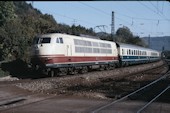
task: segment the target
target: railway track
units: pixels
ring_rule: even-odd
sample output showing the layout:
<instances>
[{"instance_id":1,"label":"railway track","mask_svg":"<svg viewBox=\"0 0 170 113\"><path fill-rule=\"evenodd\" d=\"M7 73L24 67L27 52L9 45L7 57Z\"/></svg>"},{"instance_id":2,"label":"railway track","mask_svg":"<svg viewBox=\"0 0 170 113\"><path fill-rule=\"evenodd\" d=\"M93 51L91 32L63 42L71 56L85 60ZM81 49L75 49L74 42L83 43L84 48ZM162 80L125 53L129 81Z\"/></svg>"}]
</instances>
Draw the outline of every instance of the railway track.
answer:
<instances>
[{"instance_id":1,"label":"railway track","mask_svg":"<svg viewBox=\"0 0 170 113\"><path fill-rule=\"evenodd\" d=\"M122 80L120 79L130 78L134 78L141 75L139 73L131 74L125 76L117 77L109 76L101 78L101 76L96 76L95 78L86 80L87 79L82 79L85 75L85 77L94 75L94 73L100 73L104 74L113 73L111 69L110 71L98 72L92 72L78 76L80 75L58 77L34 79L34 80L29 79L14 82L14 83L10 82L10 84L3 84L1 82L0 86L5 88L9 85L9 87L14 86L16 87L16 84L21 84L22 88L18 88L21 90L29 88L35 88L32 91L35 93L30 92L29 95L26 91L26 93L20 92L16 93L13 94L18 96L5 96L6 100L0 98L1 102L0 103L0 112L7 113L5 112L9 113L11 112L15 109L17 113L17 109L20 110L23 108L23 110L25 110L24 108L27 108L27 106L32 106L41 105L41 103L50 102L55 99L57 103L58 102L57 106L60 105L60 101L56 98L56 96L60 91L64 91L65 92L60 95L64 96L66 94L67 96L70 95L70 91L69 88L76 85L76 87L80 85L82 85L86 82L92 84L88 87L82 87L82 89L81 90L71 91L73 94L82 90L92 91L96 92L99 90L92 90L93 85L95 89L98 88L104 89L111 85L112 85L113 79L120 81ZM91 112L95 113L106 112L106 113L113 112L115 107L120 105L123 103L127 104L132 103L133 105L134 100L138 100L139 101L143 99L144 98L140 99L136 97L143 94L144 93L137 93L141 91L136 91L136 95L126 96L117 100L115 104L112 102L108 104L105 104L109 102L108 100L104 102L104 103L106 107L102 108L103 109L98 108L94 110L93 108L96 108L96 106L99 106L97 101L93 107L85 111L86 112ZM140 71L140 73L147 73L154 74L150 72L150 71L158 73L163 73L164 70L164 66L162 65L157 67L151 69L151 68L147 71ZM132 110L135 109L135 112L147 104L147 103L142 102L141 104L137 104L137 106L133 106ZM168 78L166 76L162 76L162 77L158 79L161 79L156 81L150 86L154 86L154 84L161 83L158 81L162 81L164 83L165 78ZM42 96L42 93L37 93L36 91L40 89L42 91L41 89L45 87L47 87L47 88L45 92L45 96ZM106 83L103 81L106 81L107 86L102 86L100 85ZM95 84L101 82L97 87L95 87ZM108 77L114 77L109 81L106 80L111 78ZM98 80L99 80L98 82L94 82L93 79ZM144 91L148 90L152 90L143 88ZM75 100L75 105L80 105L80 103L77 104ZM52 86L51 89L49 89L49 86ZM64 99L62 100L67 102L68 101ZM12 88L8 91L12 91L10 90L15 88ZM155 79L156 76L152 78ZM55 91L57 92L55 96ZM66 104L65 108L68 105ZM156 89L160 89L159 87ZM157 96L155 94L155 96L153 98ZM123 70L123 67L122 69L119 70ZM162 72L159 71L163 70ZM126 68L129 69L129 68L130 67ZM38 89L36 89L37 86ZM79 110L79 108L76 109ZM102 82L101 79L103 80ZM63 83L60 82L62 81ZM167 84L168 86L168 81ZM157 94L159 93L158 91ZM2 95L4 94L3 92ZM99 104L102 105L104 104Z\"/></svg>"},{"instance_id":2,"label":"railway track","mask_svg":"<svg viewBox=\"0 0 170 113\"><path fill-rule=\"evenodd\" d=\"M134 100L140 100L140 95L141 95L150 96L149 100L145 101L138 105L139 104L132 104L132 107L128 107L128 112L133 112L131 113L137 112L135 113L140 113L145 110L148 106L161 96L163 94L170 89L169 81L166 81L166 79L170 76L170 72L169 70L166 74L150 83L125 96L121 98L110 103L100 107L92 111L92 113L107 113L114 112L114 109L119 110L124 108L119 106L125 106L125 104L127 108L127 103L134 102ZM150 92L155 91L156 88L156 94L151 96L150 93ZM157 88L161 89L160 88L160 85L162 90L158 90ZM141 99L144 100L143 98ZM141 96L143 97L145 96ZM116 108L117 107L119 108Z\"/></svg>"}]
</instances>

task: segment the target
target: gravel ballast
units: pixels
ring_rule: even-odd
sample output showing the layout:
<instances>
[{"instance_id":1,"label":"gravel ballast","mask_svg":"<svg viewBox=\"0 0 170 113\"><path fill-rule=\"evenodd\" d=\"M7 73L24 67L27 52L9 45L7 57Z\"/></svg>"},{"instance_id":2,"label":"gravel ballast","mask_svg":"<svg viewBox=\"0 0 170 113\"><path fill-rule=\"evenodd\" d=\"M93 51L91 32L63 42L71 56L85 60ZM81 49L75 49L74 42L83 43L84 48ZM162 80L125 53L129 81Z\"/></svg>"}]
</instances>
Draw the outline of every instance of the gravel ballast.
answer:
<instances>
[{"instance_id":1,"label":"gravel ballast","mask_svg":"<svg viewBox=\"0 0 170 113\"><path fill-rule=\"evenodd\" d=\"M157 62L146 64L138 65L126 67L113 69L114 70L104 71L95 71L83 74L71 75L69 75L61 77L46 78L34 80L28 82L16 83L15 85L20 88L34 92L41 93L51 94L62 95L73 95L80 96L97 98L106 99L106 92L102 93L103 90L99 91L100 92L95 92L94 89L96 89L100 86L107 82L102 82L105 80L111 80L107 83L110 83L110 81L117 80L121 79L127 76L130 76L136 73L137 73L154 68L161 66L163 66L164 62L163 61L159 61ZM166 68L165 70L166 72L168 68L164 67ZM114 84L110 84L109 86L112 85ZM92 89L88 88L91 87L92 87Z\"/></svg>"}]
</instances>

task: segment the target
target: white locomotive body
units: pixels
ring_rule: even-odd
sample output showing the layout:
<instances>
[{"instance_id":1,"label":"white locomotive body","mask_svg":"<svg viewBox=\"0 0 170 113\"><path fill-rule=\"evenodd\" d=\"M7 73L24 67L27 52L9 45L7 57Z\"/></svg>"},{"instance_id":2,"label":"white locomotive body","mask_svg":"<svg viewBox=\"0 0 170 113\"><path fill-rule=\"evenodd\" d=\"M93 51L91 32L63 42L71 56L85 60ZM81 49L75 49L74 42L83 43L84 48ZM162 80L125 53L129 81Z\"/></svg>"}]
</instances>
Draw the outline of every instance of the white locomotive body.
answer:
<instances>
[{"instance_id":1,"label":"white locomotive body","mask_svg":"<svg viewBox=\"0 0 170 113\"><path fill-rule=\"evenodd\" d=\"M34 44L32 46L32 52L31 61L34 66L38 65L39 67L52 68L71 67L94 66L92 65L114 65L118 63L118 53L116 45L117 44L113 42L96 39L71 35L65 34L56 33L52 33L50 34L41 35L37 36L34 40Z\"/></svg>"}]
</instances>

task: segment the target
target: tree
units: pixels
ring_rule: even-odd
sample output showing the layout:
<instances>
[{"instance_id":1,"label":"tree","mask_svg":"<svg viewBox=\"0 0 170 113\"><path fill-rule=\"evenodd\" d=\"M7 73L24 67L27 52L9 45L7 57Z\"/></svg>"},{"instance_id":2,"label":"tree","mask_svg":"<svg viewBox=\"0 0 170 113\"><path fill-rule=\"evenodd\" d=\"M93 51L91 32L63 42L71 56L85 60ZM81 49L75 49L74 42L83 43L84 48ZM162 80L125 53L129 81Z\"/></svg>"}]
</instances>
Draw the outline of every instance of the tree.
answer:
<instances>
[{"instance_id":1,"label":"tree","mask_svg":"<svg viewBox=\"0 0 170 113\"><path fill-rule=\"evenodd\" d=\"M15 14L14 9L14 5L12 1L7 1L3 2L5 1L0 1L0 26L2 26L5 22L11 20L9 19L14 19L16 15Z\"/></svg>"},{"instance_id":2,"label":"tree","mask_svg":"<svg viewBox=\"0 0 170 113\"><path fill-rule=\"evenodd\" d=\"M7 59L11 57L12 55L11 53L15 50L17 50L19 52L19 56L23 56L24 52L27 49L23 50L25 49L22 49L26 47L28 42L27 41L27 36L25 35L27 31L26 30L22 25L20 21L21 20L15 19L17 20L11 20L5 23L5 24L0 28L4 30L3 33L2 35L1 33L1 37L3 37L3 43L1 44L2 48L1 47L3 54L3 59Z\"/></svg>"},{"instance_id":3,"label":"tree","mask_svg":"<svg viewBox=\"0 0 170 113\"><path fill-rule=\"evenodd\" d=\"M120 42L124 42L122 43L128 42L126 41L133 37L133 35L129 28L125 26L123 27L118 29L116 33L116 34L118 37L116 40Z\"/></svg>"},{"instance_id":4,"label":"tree","mask_svg":"<svg viewBox=\"0 0 170 113\"><path fill-rule=\"evenodd\" d=\"M146 44L138 37L140 36L133 36L133 34L130 30L129 28L124 26L124 27L118 29L116 33L115 40L116 38L116 42L119 42L131 44L142 46L146 46Z\"/></svg>"}]
</instances>

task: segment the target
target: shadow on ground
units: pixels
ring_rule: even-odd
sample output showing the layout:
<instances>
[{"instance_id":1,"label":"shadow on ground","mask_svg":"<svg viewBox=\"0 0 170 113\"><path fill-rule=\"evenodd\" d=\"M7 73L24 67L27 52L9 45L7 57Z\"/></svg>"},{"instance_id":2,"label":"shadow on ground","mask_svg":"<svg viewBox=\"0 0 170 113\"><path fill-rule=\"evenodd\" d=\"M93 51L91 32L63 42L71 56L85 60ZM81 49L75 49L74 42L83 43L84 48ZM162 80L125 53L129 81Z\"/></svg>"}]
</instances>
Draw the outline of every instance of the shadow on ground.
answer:
<instances>
[{"instance_id":1,"label":"shadow on ground","mask_svg":"<svg viewBox=\"0 0 170 113\"><path fill-rule=\"evenodd\" d=\"M1 64L1 69L4 71L10 72L9 73L12 77L16 77L20 79L35 79L47 77L47 75L43 74L40 72L34 71L30 69L32 68L29 68L26 62L21 59L19 59L19 58L15 60L10 62L4 63Z\"/></svg>"},{"instance_id":2,"label":"shadow on ground","mask_svg":"<svg viewBox=\"0 0 170 113\"><path fill-rule=\"evenodd\" d=\"M68 91L79 92L94 92L101 93L105 95L105 97L114 99L118 99L123 97L138 89L143 86L148 84L152 82L153 81L130 81L125 79L117 80L116 80L109 78L108 79L100 81L99 83L91 85L82 85L72 86L67 88ZM169 84L170 84L170 80L168 79L164 80L160 81L162 82L157 83L150 87L143 90L138 93L134 94L135 95L129 96L128 100L129 99L135 101L144 101L148 102L158 95L163 89L165 87ZM170 99L169 97L170 93L170 89L168 90L155 101L159 102L170 103ZM154 88L155 87L157 88Z\"/></svg>"}]
</instances>

